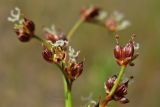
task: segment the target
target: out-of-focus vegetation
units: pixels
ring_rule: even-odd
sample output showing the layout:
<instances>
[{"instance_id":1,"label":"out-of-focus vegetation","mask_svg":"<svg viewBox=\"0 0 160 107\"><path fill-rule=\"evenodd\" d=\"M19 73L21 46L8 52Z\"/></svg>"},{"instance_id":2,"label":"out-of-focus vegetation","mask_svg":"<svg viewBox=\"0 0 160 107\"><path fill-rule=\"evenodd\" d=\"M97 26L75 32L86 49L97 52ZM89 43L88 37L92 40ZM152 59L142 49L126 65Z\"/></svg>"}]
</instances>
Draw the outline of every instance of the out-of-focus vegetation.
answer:
<instances>
[{"instance_id":1,"label":"out-of-focus vegetation","mask_svg":"<svg viewBox=\"0 0 160 107\"><path fill-rule=\"evenodd\" d=\"M133 32L137 34L136 41L140 43L140 51L139 49L140 56L135 60L136 66L127 68L128 75L135 75L134 83L129 86L129 91L128 98L130 99L130 103L126 105L122 105L118 103L111 103L112 107L159 107L160 105L159 98L160 100L160 87L159 83L160 79L160 65L159 61L160 57L160 26L160 11L159 13L160 5L158 0L38 0L1 0L0 3L0 54L0 107L63 107L64 105L63 85L61 73L57 67L45 62L41 56L41 46L37 41L33 40L30 42L25 44L20 42L12 30L12 24L6 20L10 11L16 6L20 7L25 14L36 23L36 33L43 37L43 32L42 30L44 26L51 26L51 24L55 24L60 29L67 33L69 30L79 17L79 12L81 8L91 4L95 4L100 7L109 12L116 10L125 13L126 17L131 21L132 25L126 30L118 33L121 37L122 43L125 43ZM73 85L73 98L75 107L79 107L86 103L81 100L81 96L87 96L92 92L94 97L97 101L99 96L104 94L104 88L103 84L108 77L118 72L119 67L114 60L113 54L113 50L115 42L113 35L109 35L106 29L95 25L87 24L83 24L73 37L70 44L76 49L81 51L81 57L86 59L85 68L84 72Z\"/></svg>"}]
</instances>

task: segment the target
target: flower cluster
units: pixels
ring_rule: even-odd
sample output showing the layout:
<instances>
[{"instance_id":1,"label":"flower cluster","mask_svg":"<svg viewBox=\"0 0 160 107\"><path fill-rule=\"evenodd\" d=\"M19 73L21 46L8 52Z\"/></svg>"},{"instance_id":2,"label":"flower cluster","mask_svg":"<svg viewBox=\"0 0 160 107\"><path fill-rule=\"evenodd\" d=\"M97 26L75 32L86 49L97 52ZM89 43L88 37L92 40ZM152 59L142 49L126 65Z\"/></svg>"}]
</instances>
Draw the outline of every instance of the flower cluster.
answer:
<instances>
[{"instance_id":1,"label":"flower cluster","mask_svg":"<svg viewBox=\"0 0 160 107\"><path fill-rule=\"evenodd\" d=\"M111 32L115 32L126 29L127 27L131 25L129 21L124 19L124 15L116 11L111 14L109 14L101 9L95 6L91 6L89 9L83 8L80 13L81 16L79 21L73 27L66 37L66 36L67 35L60 31L56 30L54 25L51 26L51 28L44 28L45 34L44 33L45 39L46 40L44 40L39 37L35 35L35 24L29 19L23 16L20 9L17 7L13 10L11 10L11 16L7 20L14 23L14 30L17 35L19 40L23 42L27 42L33 37L42 43L42 49L43 47L42 54L43 58L49 63L57 65L63 73L64 79L66 102L66 107L71 107L72 100L71 95L71 89L73 81L75 80L82 74L84 66L84 61L78 61L78 59L80 51L76 51L70 46L69 45L69 40L70 38L78 27L79 27L82 22L86 22L103 25L103 27L107 28L107 30ZM101 103L101 99L100 97L98 102L99 103L97 103L89 98L88 103L85 105L89 107L93 105L95 107L106 107L109 101L118 101L124 104L128 103L129 101L126 97L128 90L128 86L129 80L125 81L122 81L125 73L125 69L128 65L132 66L134 65L133 60L137 58L139 54L134 52L139 49L139 44L134 41L135 35L132 35L130 40L129 41L125 46L121 46L119 43L119 37L120 36L116 35L116 45L114 49L114 56L118 65L120 65L121 69L118 75L114 75L107 80L105 84L105 87L106 97Z\"/></svg>"},{"instance_id":2,"label":"flower cluster","mask_svg":"<svg viewBox=\"0 0 160 107\"><path fill-rule=\"evenodd\" d=\"M87 8L82 9L80 13L81 17L82 18L87 22L95 23L96 24L100 24L106 27L108 31L113 32L115 32L123 30L130 26L131 24L128 20L124 20L124 15L121 13L117 11L115 11L111 14L109 14L101 9L95 6L91 6L90 8L86 9Z\"/></svg>"},{"instance_id":3,"label":"flower cluster","mask_svg":"<svg viewBox=\"0 0 160 107\"><path fill-rule=\"evenodd\" d=\"M19 40L23 42L26 42L30 40L34 35L35 27L35 23L34 25L33 21L30 20L22 15L21 10L17 7L16 6L14 10L11 10L11 15L12 16L8 17L8 21L13 22L14 24L14 28L15 32L17 35Z\"/></svg>"},{"instance_id":4,"label":"flower cluster","mask_svg":"<svg viewBox=\"0 0 160 107\"><path fill-rule=\"evenodd\" d=\"M125 66L129 64L129 65L133 66L134 64L132 61L138 57L138 53L135 53L134 55L135 49L136 51L139 47L140 46L136 44L138 43L135 43L134 39L135 35L133 34L131 38L131 40L129 40L129 42L123 47L119 45L119 41L117 40L119 40L119 36L117 34L116 37L116 45L114 49L114 55L116 59L116 62L121 66Z\"/></svg>"},{"instance_id":5,"label":"flower cluster","mask_svg":"<svg viewBox=\"0 0 160 107\"><path fill-rule=\"evenodd\" d=\"M128 86L129 80L124 82L120 84L119 84L115 92L111 98L109 99L112 100L119 101L124 104L129 102L129 101L125 96L127 93ZM115 83L116 79L117 79L117 75L114 75L106 81L105 86L106 94L108 95L110 92Z\"/></svg>"},{"instance_id":6,"label":"flower cluster","mask_svg":"<svg viewBox=\"0 0 160 107\"><path fill-rule=\"evenodd\" d=\"M119 37L118 35L114 36L116 37L116 45L114 49L114 55L116 59L116 61L121 68L120 73L119 71L118 75L114 75L108 79L104 85L105 89L106 95L105 99L101 102L102 101L99 101L97 107L106 107L109 102L112 101L112 100L121 102L123 104L129 103L129 101L125 96L127 95L128 89L128 84L131 79L133 79L133 76L130 76L130 79L124 80L126 79L123 79L125 72L125 68L126 68L128 64L132 66L135 64L132 61L138 57L138 53L135 53L135 51L139 49L139 44L134 42L135 35L134 33L131 37L131 38L127 44L123 47L119 45Z\"/></svg>"},{"instance_id":7,"label":"flower cluster","mask_svg":"<svg viewBox=\"0 0 160 107\"><path fill-rule=\"evenodd\" d=\"M114 32L123 30L130 26L131 24L128 20L124 20L124 15L121 13L117 11L115 11L106 19L105 24L106 28L107 27L109 31Z\"/></svg>"},{"instance_id":8,"label":"flower cluster","mask_svg":"<svg viewBox=\"0 0 160 107\"><path fill-rule=\"evenodd\" d=\"M61 33L57 32L54 26L52 26L51 29L47 28L43 29L45 30L45 35L46 41L47 42L43 43L43 50L42 55L45 60L51 63L54 63L60 65L60 66L64 71L67 77L69 82L71 82L79 77L83 70L83 61L81 62L77 62L78 54L79 56L80 51L76 52L75 51L70 45L68 49L68 41L64 34L65 33Z\"/></svg>"},{"instance_id":9,"label":"flower cluster","mask_svg":"<svg viewBox=\"0 0 160 107\"><path fill-rule=\"evenodd\" d=\"M66 49L68 45L68 43L67 39L66 39L64 34L58 34L56 31L54 26L52 26L51 29L47 28L43 29L45 30L45 35L46 41L42 44L43 48L43 50L42 55L45 60L51 63L59 63L64 60L66 59Z\"/></svg>"}]
</instances>

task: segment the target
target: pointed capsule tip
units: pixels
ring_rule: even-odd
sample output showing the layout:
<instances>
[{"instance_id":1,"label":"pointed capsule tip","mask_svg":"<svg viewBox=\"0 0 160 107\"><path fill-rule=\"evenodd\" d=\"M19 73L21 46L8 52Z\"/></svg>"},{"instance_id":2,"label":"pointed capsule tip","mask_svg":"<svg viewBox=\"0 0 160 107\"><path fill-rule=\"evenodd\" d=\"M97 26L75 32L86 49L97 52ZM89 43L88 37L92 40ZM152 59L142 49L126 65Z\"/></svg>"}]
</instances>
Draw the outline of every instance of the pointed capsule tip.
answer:
<instances>
[{"instance_id":1,"label":"pointed capsule tip","mask_svg":"<svg viewBox=\"0 0 160 107\"><path fill-rule=\"evenodd\" d=\"M117 34L115 35L116 43L119 44L119 35Z\"/></svg>"}]
</instances>

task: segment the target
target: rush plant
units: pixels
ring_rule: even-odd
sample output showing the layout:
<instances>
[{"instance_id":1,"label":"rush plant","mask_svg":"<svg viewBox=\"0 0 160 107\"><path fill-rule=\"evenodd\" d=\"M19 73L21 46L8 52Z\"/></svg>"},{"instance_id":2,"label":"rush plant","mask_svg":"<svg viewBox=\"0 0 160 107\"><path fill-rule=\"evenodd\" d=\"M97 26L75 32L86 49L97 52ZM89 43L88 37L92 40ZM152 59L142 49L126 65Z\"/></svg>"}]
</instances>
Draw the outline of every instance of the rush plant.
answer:
<instances>
[{"instance_id":1,"label":"rush plant","mask_svg":"<svg viewBox=\"0 0 160 107\"><path fill-rule=\"evenodd\" d=\"M11 15L12 16L8 17L8 21L12 22L14 25L14 31L16 34L18 39L22 42L28 42L33 39L35 39L41 43L42 45L42 55L43 57L48 63L56 65L60 70L62 73L63 78L64 82L65 106L66 107L72 107L72 86L74 82L83 72L84 62L86 61L82 60L80 62L78 58L80 51L75 51L69 44L70 41L75 32L80 26L83 23L90 23L95 24L102 27L105 27L108 32L112 32L115 33L118 31L126 29L127 27L131 25L129 21L124 19L124 15L116 11L110 14L109 14L98 7L94 6L92 6L88 8L83 8L80 12L80 17L71 30L66 34L60 31L56 30L56 28L53 24L50 28L45 28L44 31L45 32L44 39L41 38L35 34L35 30L36 24L26 16L22 14L20 9L17 7L13 10L11 10ZM121 46L119 42L119 37L117 34L115 37L116 44L115 45L115 49L114 47L113 52L115 59L115 60L120 67L120 69L119 73L112 76L106 81L104 85L106 94L104 98L100 98L97 102L92 105L93 104L88 104L87 107L105 107L109 104L108 103L112 101L116 101L120 102L124 104L128 103L129 101L126 97L126 96L128 92L128 84L131 79L133 79L132 75L127 81L123 81L124 78L123 78L126 71L126 67L129 66L134 66L134 65L133 61L138 57L138 53L136 52L139 47L139 46L135 41L135 34L131 35L131 39L127 42L125 46Z\"/></svg>"}]
</instances>

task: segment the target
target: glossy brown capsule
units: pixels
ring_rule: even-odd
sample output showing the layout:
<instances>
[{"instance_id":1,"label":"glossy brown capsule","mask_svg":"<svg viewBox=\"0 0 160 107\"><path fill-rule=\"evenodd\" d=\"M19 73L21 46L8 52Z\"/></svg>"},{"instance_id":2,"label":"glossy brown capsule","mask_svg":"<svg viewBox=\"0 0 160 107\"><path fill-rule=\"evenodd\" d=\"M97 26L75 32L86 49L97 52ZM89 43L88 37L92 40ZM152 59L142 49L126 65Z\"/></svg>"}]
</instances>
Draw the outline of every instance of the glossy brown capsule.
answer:
<instances>
[{"instance_id":1,"label":"glossy brown capsule","mask_svg":"<svg viewBox=\"0 0 160 107\"><path fill-rule=\"evenodd\" d=\"M23 31L25 30L21 29L17 29L16 31L15 29L16 35L17 33L18 39L22 42L27 42L32 38L30 36L32 35L27 35L29 34Z\"/></svg>"},{"instance_id":2,"label":"glossy brown capsule","mask_svg":"<svg viewBox=\"0 0 160 107\"><path fill-rule=\"evenodd\" d=\"M122 47L118 44L117 43L114 49L114 54L115 58L120 59L122 58Z\"/></svg>"},{"instance_id":3,"label":"glossy brown capsule","mask_svg":"<svg viewBox=\"0 0 160 107\"><path fill-rule=\"evenodd\" d=\"M34 22L26 18L24 18L24 25L28 30L30 33L34 33L35 29L35 24L33 23Z\"/></svg>"},{"instance_id":4,"label":"glossy brown capsule","mask_svg":"<svg viewBox=\"0 0 160 107\"><path fill-rule=\"evenodd\" d=\"M123 55L124 59L126 57L132 57L134 53L134 46L132 42L128 42L130 43L127 43L125 47L124 47L122 51L123 51L124 57Z\"/></svg>"},{"instance_id":5,"label":"glossy brown capsule","mask_svg":"<svg viewBox=\"0 0 160 107\"><path fill-rule=\"evenodd\" d=\"M53 61L53 55L52 51L46 48L44 48L43 52L42 50L42 55L44 59L48 62L52 63Z\"/></svg>"},{"instance_id":6,"label":"glossy brown capsule","mask_svg":"<svg viewBox=\"0 0 160 107\"><path fill-rule=\"evenodd\" d=\"M133 39L128 42L124 47L121 47L118 42L118 39L120 38L116 38L117 43L114 49L114 57L116 58L116 62L121 66L125 66L129 64L127 63L134 65L131 63L138 55L139 54L134 54L135 49L134 48L134 43Z\"/></svg>"}]
</instances>

